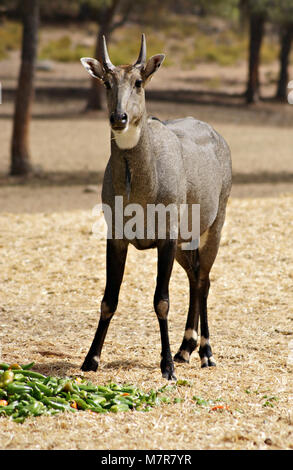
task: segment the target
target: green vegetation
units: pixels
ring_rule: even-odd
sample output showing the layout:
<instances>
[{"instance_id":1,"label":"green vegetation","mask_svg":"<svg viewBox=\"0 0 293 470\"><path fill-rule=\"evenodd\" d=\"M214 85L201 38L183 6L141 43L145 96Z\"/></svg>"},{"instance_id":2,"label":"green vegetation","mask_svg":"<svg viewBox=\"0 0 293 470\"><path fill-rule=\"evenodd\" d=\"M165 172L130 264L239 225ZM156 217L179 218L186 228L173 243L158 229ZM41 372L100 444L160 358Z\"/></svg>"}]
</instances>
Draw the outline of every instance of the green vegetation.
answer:
<instances>
[{"instance_id":1,"label":"green vegetation","mask_svg":"<svg viewBox=\"0 0 293 470\"><path fill-rule=\"evenodd\" d=\"M231 66L243 61L247 60L248 42L248 38L246 34L242 34L231 31L224 31L217 34L209 35L199 32L195 34L195 39L190 49L182 58L183 64L187 66L195 65L198 63L216 63L223 66ZM261 58L262 62L268 64L273 62L278 58L279 50L279 46L270 39L266 39L262 47L261 54Z\"/></svg>"},{"instance_id":2,"label":"green vegetation","mask_svg":"<svg viewBox=\"0 0 293 470\"><path fill-rule=\"evenodd\" d=\"M274 396L270 396L266 394L259 399L264 400L264 401L262 404L263 407L269 407L273 408L274 406L274 402L276 402L280 399L278 397ZM262 392L259 390L253 390L253 391L249 388L247 389L246 389L243 391L247 394L252 394L259 395L264 392Z\"/></svg>"},{"instance_id":3,"label":"green vegetation","mask_svg":"<svg viewBox=\"0 0 293 470\"><path fill-rule=\"evenodd\" d=\"M179 379L178 381L177 379L176 385L179 386L183 386L190 387L193 385L190 382L184 379Z\"/></svg>"},{"instance_id":4,"label":"green vegetation","mask_svg":"<svg viewBox=\"0 0 293 470\"><path fill-rule=\"evenodd\" d=\"M209 406L213 404L212 400L207 400L200 397L194 396L193 397L194 402L195 400L196 405L201 406Z\"/></svg>"},{"instance_id":5,"label":"green vegetation","mask_svg":"<svg viewBox=\"0 0 293 470\"><path fill-rule=\"evenodd\" d=\"M94 56L94 38L92 47L87 47L80 44L74 44L69 36L65 35L58 39L50 41L42 47L39 56L40 59L48 59L63 62L71 62L78 61L81 57ZM137 56L139 48L140 34L138 30L136 35L133 32L133 27L122 31L124 33L122 38L118 41L114 41L109 44L109 52L112 62L117 65L133 63ZM148 55L150 56L162 51L164 51L164 41L150 35L148 38ZM171 61L166 58L164 65L170 65ZM130 35L132 36L133 40L129 39Z\"/></svg>"},{"instance_id":6,"label":"green vegetation","mask_svg":"<svg viewBox=\"0 0 293 470\"><path fill-rule=\"evenodd\" d=\"M170 397L161 394L167 390L166 386L156 391L152 389L148 392L144 392L132 385L118 385L114 383L110 383L105 386L92 384L79 377L74 378L61 378L53 376L47 376L31 370L33 363L26 365L14 364L10 365L3 363L0 367L0 415L8 416L15 421L21 423L28 417L34 417L42 415L52 415L62 412L70 412L75 413L81 410L96 413L118 412L134 410L147 412L153 407L165 403L171 403Z\"/></svg>"},{"instance_id":7,"label":"green vegetation","mask_svg":"<svg viewBox=\"0 0 293 470\"><path fill-rule=\"evenodd\" d=\"M65 62L71 62L78 61L82 57L88 56L92 56L94 52L94 48L86 47L79 44L73 45L72 41L70 37L65 35L58 39L49 41L47 44L42 47L39 56L40 59L48 59L56 61Z\"/></svg>"},{"instance_id":8,"label":"green vegetation","mask_svg":"<svg viewBox=\"0 0 293 470\"><path fill-rule=\"evenodd\" d=\"M194 23L171 19L169 24L165 21L158 34L154 34L153 30L149 27L144 29L147 36L148 57L160 52L167 53L164 66L174 65L185 68L192 68L201 63L214 63L224 66L231 66L247 59L248 41L247 34L229 30L217 31L210 34L200 28ZM65 62L78 61L81 56L94 56L94 38L92 48L77 43L75 45L69 36L65 35L58 39L50 41L41 47L39 58ZM118 33L113 35L113 39L109 44L109 52L112 62L117 65L132 63L137 56L139 44L140 31L137 27L125 26ZM277 59L279 50L278 45L268 39L263 43L262 54L262 63L270 63ZM207 28L207 20L204 20Z\"/></svg>"},{"instance_id":9,"label":"green vegetation","mask_svg":"<svg viewBox=\"0 0 293 470\"><path fill-rule=\"evenodd\" d=\"M224 66L237 64L240 60L245 60L247 52L247 38L236 36L232 39L231 34L227 35L223 33L216 37L205 35L202 33L198 33L189 51L183 57L183 64L190 66L205 62L216 63Z\"/></svg>"},{"instance_id":10,"label":"green vegetation","mask_svg":"<svg viewBox=\"0 0 293 470\"><path fill-rule=\"evenodd\" d=\"M261 62L264 64L269 64L273 62L278 59L279 51L279 46L275 43L271 41L267 38L265 38L262 45L261 54Z\"/></svg>"},{"instance_id":11,"label":"green vegetation","mask_svg":"<svg viewBox=\"0 0 293 470\"><path fill-rule=\"evenodd\" d=\"M14 50L19 49L21 45L22 27L19 23L9 21L0 24L0 60L7 58L10 51Z\"/></svg>"},{"instance_id":12,"label":"green vegetation","mask_svg":"<svg viewBox=\"0 0 293 470\"><path fill-rule=\"evenodd\" d=\"M231 66L247 59L248 40L247 33L241 33L233 29L224 29L220 31L213 27L213 18L208 18L198 21L187 20L183 17L177 17L171 16L170 19L165 19L158 32L153 30L150 26L143 28L147 36L148 57L160 52L167 53L164 66L175 65L190 69L201 63L216 63L223 66ZM74 62L85 56L94 56L95 36L93 34L93 44L91 48L80 43L75 43L69 35L64 35L59 38L45 42L41 40L39 50L39 59L45 59L62 62ZM137 55L141 30L135 26L125 26L113 35L113 39L109 44L109 51L112 62L118 65L132 63ZM19 23L7 21L0 28L0 60L6 58L11 50L20 49L22 28ZM262 62L268 64L277 59L279 52L279 46L267 37L262 47L261 56ZM91 30L94 25L90 24Z\"/></svg>"},{"instance_id":13,"label":"green vegetation","mask_svg":"<svg viewBox=\"0 0 293 470\"><path fill-rule=\"evenodd\" d=\"M269 407L273 408L274 407L274 403L272 402L278 401L278 398L274 396L270 397L266 395L265 395L261 398L265 400L265 401L262 406L265 407Z\"/></svg>"},{"instance_id":14,"label":"green vegetation","mask_svg":"<svg viewBox=\"0 0 293 470\"><path fill-rule=\"evenodd\" d=\"M132 64L136 59L138 54L139 48L140 33L136 34L135 40L130 40L129 41L127 31L124 38L117 43L110 43L109 48L109 52L111 60L115 65L128 64ZM158 39L153 35L147 35L147 43L148 57L160 52L165 52L165 43L162 39ZM167 66L171 64L170 58L166 57L164 62L164 66Z\"/></svg>"}]
</instances>

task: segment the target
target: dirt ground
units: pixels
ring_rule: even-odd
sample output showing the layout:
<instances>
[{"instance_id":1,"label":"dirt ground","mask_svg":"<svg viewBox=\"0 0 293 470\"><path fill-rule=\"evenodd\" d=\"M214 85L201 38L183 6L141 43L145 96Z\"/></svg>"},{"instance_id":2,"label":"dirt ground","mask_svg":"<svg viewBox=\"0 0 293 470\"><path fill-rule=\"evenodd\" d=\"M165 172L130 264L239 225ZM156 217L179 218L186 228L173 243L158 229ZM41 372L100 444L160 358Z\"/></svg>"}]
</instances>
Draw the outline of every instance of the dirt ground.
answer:
<instances>
[{"instance_id":1,"label":"dirt ground","mask_svg":"<svg viewBox=\"0 0 293 470\"><path fill-rule=\"evenodd\" d=\"M43 212L49 210L63 210L86 209L93 206L100 195L100 190L104 169L110 153L109 137L109 129L104 111L93 113L83 113L84 100L76 100L74 109L70 115L71 104L65 102L61 110L53 103L36 103L35 117L31 127L31 146L32 160L38 176L19 184L19 179L5 177L9 168L9 153L11 133L12 102L1 104L0 129L0 210L11 212ZM213 125L226 139L231 149L233 164L233 183L232 197L270 197L293 192L293 160L292 156L293 140L292 128L293 120L293 106L268 103L261 103L252 110L248 107L208 106L201 104L177 104L161 101L148 101L148 113L164 119L192 115ZM63 116L65 106L67 115Z\"/></svg>"},{"instance_id":2,"label":"dirt ground","mask_svg":"<svg viewBox=\"0 0 293 470\"><path fill-rule=\"evenodd\" d=\"M0 418L0 440L2 449L104 449L154 449L293 449L292 384L293 372L292 357L292 291L293 267L292 238L292 195L277 198L231 199L219 255L212 272L209 306L211 342L217 367L209 370L200 368L199 356L195 352L189 365L176 365L176 378L189 380L192 387L180 387L171 396L184 398L183 402L159 407L147 413L135 412L97 416L82 412L76 415L29 419L22 425ZM0 217L1 229L0 247L1 279L0 290L2 359L9 362L35 362L35 370L60 376L80 374L80 366L92 339L98 320L98 312L105 281L105 240L96 240L90 230L96 219L89 211L76 211L27 214L2 213ZM159 329L152 305L156 271L156 257L154 251L140 252L130 248L118 309L112 321L104 347L100 370L96 373L83 373L84 377L101 384L111 380L120 383L131 382L144 389L157 388L164 384L159 368L160 354ZM170 340L174 354L181 343L186 317L188 295L186 274L176 264L171 278ZM211 411L211 406L201 406L194 401L193 396L229 406L225 411Z\"/></svg>"},{"instance_id":3,"label":"dirt ground","mask_svg":"<svg viewBox=\"0 0 293 470\"><path fill-rule=\"evenodd\" d=\"M198 354L194 353L190 365L176 365L177 378L190 380L192 387L179 387L173 396L184 398L183 402L156 408L148 413L134 412L111 415L91 415L87 413L30 419L21 425L0 418L0 448L5 449L105 449L105 445L110 449L293 449L292 383L293 363L292 270L293 134L293 106L265 100L252 107L243 106L242 90L244 69L204 66L189 73L162 67L161 78L152 81L148 102L148 112L163 119L190 115L208 121L225 137L232 150L234 183L219 255L212 271L212 283L209 301L211 342L217 367L210 370L200 369ZM10 362L36 362L34 369L47 374L70 375L81 374L79 368L90 344L97 324L99 307L105 281L105 240L95 240L91 229L95 220L91 210L99 200L103 171L109 154L108 129L105 112L84 113L88 78L79 64L55 64L54 72L37 74L37 99L34 105L31 132L31 152L37 175L23 182L7 176L13 107L12 99L18 64L16 59L1 63L0 78L3 89L3 102L0 107L0 271L1 359ZM159 368L160 352L159 330L152 303L156 272L156 256L152 250L143 253L130 249L118 308L106 339L99 372L82 374L95 383L130 382L146 389L163 385ZM172 352L176 352L182 338L186 316L188 294L185 273L176 264L171 281L170 337ZM211 411L211 407L197 404L193 396L228 406L224 411ZM207 84L216 75L221 76L223 89L211 90ZM268 97L273 87L268 83L262 91ZM65 93L71 86L77 92L69 99ZM59 99L62 86L65 94Z\"/></svg>"},{"instance_id":4,"label":"dirt ground","mask_svg":"<svg viewBox=\"0 0 293 470\"><path fill-rule=\"evenodd\" d=\"M105 111L84 113L89 80L80 64L69 64L55 63L51 72L38 71L36 77L36 100L33 107L33 121L31 127L31 155L38 177L20 184L15 179L6 177L9 167L10 143L12 129L13 99L19 63L18 54L13 53L11 59L1 62L0 77L3 93L3 101L0 107L0 210L11 212L38 212L60 210L89 209L99 197L103 172L110 152L108 124ZM292 157L293 137L292 131L293 119L293 106L277 103L269 99L275 90L270 77L277 72L277 65L262 67L262 92L265 100L253 106L244 106L242 94L245 87L246 66L230 67L203 64L192 71L181 71L173 67L163 68L150 84L147 99L148 113L164 119L169 119L191 115L208 122L225 137L232 150L234 182L232 196L241 197L269 197L292 192L293 176L293 161ZM215 77L221 77L220 85L215 89L210 85Z\"/></svg>"}]
</instances>

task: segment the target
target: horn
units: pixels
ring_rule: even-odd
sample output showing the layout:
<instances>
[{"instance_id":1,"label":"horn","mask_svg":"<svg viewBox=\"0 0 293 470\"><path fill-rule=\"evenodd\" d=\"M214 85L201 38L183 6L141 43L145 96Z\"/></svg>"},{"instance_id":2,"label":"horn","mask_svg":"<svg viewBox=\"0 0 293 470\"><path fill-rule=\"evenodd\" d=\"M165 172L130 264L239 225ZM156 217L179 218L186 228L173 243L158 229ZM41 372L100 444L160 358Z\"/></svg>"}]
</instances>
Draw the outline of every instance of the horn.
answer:
<instances>
[{"instance_id":1,"label":"horn","mask_svg":"<svg viewBox=\"0 0 293 470\"><path fill-rule=\"evenodd\" d=\"M116 68L115 67L110 60L107 48L105 36L103 34L103 41L101 54L102 58L103 65L105 69L107 72L112 71Z\"/></svg>"},{"instance_id":2,"label":"horn","mask_svg":"<svg viewBox=\"0 0 293 470\"><path fill-rule=\"evenodd\" d=\"M145 35L143 32L141 39L141 43L140 52L137 60L134 66L142 66L145 64L146 60L146 44Z\"/></svg>"}]
</instances>

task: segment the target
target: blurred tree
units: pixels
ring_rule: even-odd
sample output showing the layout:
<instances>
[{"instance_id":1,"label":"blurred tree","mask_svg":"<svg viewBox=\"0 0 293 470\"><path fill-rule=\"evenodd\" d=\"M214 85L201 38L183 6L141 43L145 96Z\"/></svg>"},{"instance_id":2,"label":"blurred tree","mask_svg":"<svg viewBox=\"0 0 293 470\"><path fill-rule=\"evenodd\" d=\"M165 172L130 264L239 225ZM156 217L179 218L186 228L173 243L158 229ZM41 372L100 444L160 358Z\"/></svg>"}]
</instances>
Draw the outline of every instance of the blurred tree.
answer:
<instances>
[{"instance_id":1,"label":"blurred tree","mask_svg":"<svg viewBox=\"0 0 293 470\"><path fill-rule=\"evenodd\" d=\"M293 33L293 22L285 25L282 27L280 35L280 42L281 46L279 59L280 61L280 68L277 89L276 98L280 100L287 100L287 88L289 80L289 74L288 69L289 63L289 59L291 48Z\"/></svg>"},{"instance_id":2,"label":"blurred tree","mask_svg":"<svg viewBox=\"0 0 293 470\"><path fill-rule=\"evenodd\" d=\"M96 8L97 15L96 16L99 27L95 48L95 58L101 61L102 40L103 34L109 40L111 35L114 30L121 26L126 22L135 2L132 0L90 0L91 6ZM91 86L86 107L89 110L98 110L103 109L104 86L99 81L94 78L91 78ZM117 13L120 13L120 19L116 20Z\"/></svg>"},{"instance_id":3,"label":"blurred tree","mask_svg":"<svg viewBox=\"0 0 293 470\"><path fill-rule=\"evenodd\" d=\"M249 60L248 79L246 93L246 99L247 103L252 103L258 101L259 97L259 76L260 54L261 46L263 38L264 32L265 16L261 13L256 14L254 13L250 15L250 19L249 24L250 24L249 43Z\"/></svg>"},{"instance_id":4,"label":"blurred tree","mask_svg":"<svg viewBox=\"0 0 293 470\"><path fill-rule=\"evenodd\" d=\"M247 103L251 103L257 101L259 94L259 75L260 53L264 32L264 28L270 2L275 0L212 0L208 2L204 0L193 0L193 4L200 8L199 13L202 15L219 15L234 19L238 16L239 25L242 32L248 22L249 26L249 47L248 74L247 85L245 94ZM238 14L234 13L237 8Z\"/></svg>"},{"instance_id":5,"label":"blurred tree","mask_svg":"<svg viewBox=\"0 0 293 470\"><path fill-rule=\"evenodd\" d=\"M24 175L30 173L31 169L29 149L29 128L31 116L31 108L34 92L34 75L35 63L37 52L37 42L39 18L39 0L22 0L19 4L21 9L23 26L21 64L18 81L18 85L16 94L11 147L11 162L10 175Z\"/></svg>"},{"instance_id":6,"label":"blurred tree","mask_svg":"<svg viewBox=\"0 0 293 470\"><path fill-rule=\"evenodd\" d=\"M234 18L235 14L238 16L239 12L239 0L208 0L210 1L202 0L189 0L194 6L195 12L201 16L211 15L229 18L231 19Z\"/></svg>"},{"instance_id":7,"label":"blurred tree","mask_svg":"<svg viewBox=\"0 0 293 470\"><path fill-rule=\"evenodd\" d=\"M160 15L167 13L170 5L170 0L149 0L146 3L145 0L78 0L82 3L89 9L90 8L97 22L99 27L95 49L95 58L101 59L102 38L104 34L108 44L114 30L124 25L130 19L134 19L139 23L143 23L146 18L150 19L150 17L156 18ZM98 110L103 109L104 87L98 80L91 78L91 86L87 103L86 109L91 110ZM176 1L184 2L184 0ZM146 15L150 12L150 16ZM189 2L194 0L187 0Z\"/></svg>"},{"instance_id":8,"label":"blurred tree","mask_svg":"<svg viewBox=\"0 0 293 470\"><path fill-rule=\"evenodd\" d=\"M82 0L40 0L40 15L43 20L47 22L59 23L63 25L68 21L74 21L78 18L82 3Z\"/></svg>"},{"instance_id":9,"label":"blurred tree","mask_svg":"<svg viewBox=\"0 0 293 470\"><path fill-rule=\"evenodd\" d=\"M293 35L293 4L292 0L280 0L272 5L270 15L273 22L278 24L280 37L280 56L279 54L280 67L277 87L276 94L276 98L280 100L287 100L287 89L289 78L288 67Z\"/></svg>"},{"instance_id":10,"label":"blurred tree","mask_svg":"<svg viewBox=\"0 0 293 470\"><path fill-rule=\"evenodd\" d=\"M253 103L259 100L259 75L260 55L261 47L264 35L264 31L265 23L267 18L269 5L271 0L241 0L241 8L246 12L249 22L249 48L248 71L248 76L246 92L245 94L247 103Z\"/></svg>"},{"instance_id":11,"label":"blurred tree","mask_svg":"<svg viewBox=\"0 0 293 470\"><path fill-rule=\"evenodd\" d=\"M245 10L249 17L250 29L249 52L249 64L248 79L246 93L246 101L251 104L259 99L259 76L260 54L261 46L264 34L265 21L269 21L278 25L280 30L280 69L276 97L283 100L287 95L289 55L290 55L293 31L293 4L292 0L240 0L241 8Z\"/></svg>"}]
</instances>

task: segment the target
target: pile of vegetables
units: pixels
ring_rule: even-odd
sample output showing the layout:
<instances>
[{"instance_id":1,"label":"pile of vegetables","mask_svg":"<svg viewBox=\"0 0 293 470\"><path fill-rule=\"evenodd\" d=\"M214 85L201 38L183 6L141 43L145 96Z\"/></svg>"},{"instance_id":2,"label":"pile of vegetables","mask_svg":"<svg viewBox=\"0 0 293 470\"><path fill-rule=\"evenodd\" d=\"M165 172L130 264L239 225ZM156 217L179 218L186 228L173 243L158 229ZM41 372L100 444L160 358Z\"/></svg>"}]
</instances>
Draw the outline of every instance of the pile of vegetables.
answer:
<instances>
[{"instance_id":1,"label":"pile of vegetables","mask_svg":"<svg viewBox=\"0 0 293 470\"><path fill-rule=\"evenodd\" d=\"M60 378L52 376L47 376L31 370L34 363L24 365L14 364L10 365L3 363L0 366L0 415L10 416L14 421L22 423L28 416L52 415L64 411L75 413L79 410L86 410L90 412L101 413L127 411L133 409L143 411L147 411L152 407L162 403L170 402L169 397L161 395L166 386L157 391L153 390L146 393L131 385L119 385L111 382L105 386L91 384L80 377L72 378Z\"/></svg>"}]
</instances>

